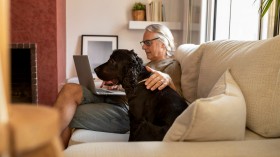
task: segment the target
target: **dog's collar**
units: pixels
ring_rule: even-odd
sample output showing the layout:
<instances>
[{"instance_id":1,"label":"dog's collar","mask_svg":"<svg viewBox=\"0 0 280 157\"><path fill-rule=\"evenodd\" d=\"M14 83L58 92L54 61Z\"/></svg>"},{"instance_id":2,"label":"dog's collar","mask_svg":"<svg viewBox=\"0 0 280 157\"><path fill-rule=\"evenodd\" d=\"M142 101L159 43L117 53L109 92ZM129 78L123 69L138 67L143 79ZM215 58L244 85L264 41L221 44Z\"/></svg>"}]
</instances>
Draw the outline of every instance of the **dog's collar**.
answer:
<instances>
[{"instance_id":1,"label":"dog's collar","mask_svg":"<svg viewBox=\"0 0 280 157\"><path fill-rule=\"evenodd\" d=\"M146 79L139 81L138 84L139 84L146 81L148 79Z\"/></svg>"}]
</instances>

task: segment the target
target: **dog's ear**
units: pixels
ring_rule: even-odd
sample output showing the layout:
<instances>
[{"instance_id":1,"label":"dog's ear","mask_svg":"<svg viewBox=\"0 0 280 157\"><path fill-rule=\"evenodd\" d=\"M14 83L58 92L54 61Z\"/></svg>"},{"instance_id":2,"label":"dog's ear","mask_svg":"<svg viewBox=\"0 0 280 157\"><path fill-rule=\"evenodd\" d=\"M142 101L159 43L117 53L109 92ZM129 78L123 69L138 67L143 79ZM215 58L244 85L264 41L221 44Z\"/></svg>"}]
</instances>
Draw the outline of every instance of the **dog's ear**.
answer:
<instances>
[{"instance_id":1,"label":"dog's ear","mask_svg":"<svg viewBox=\"0 0 280 157\"><path fill-rule=\"evenodd\" d=\"M134 89L138 82L137 83L138 76L142 69L143 65L143 60L139 57L138 56L133 50L130 50L128 54L129 54L130 58L130 61L124 69L123 72L123 76L124 76L122 80L123 80L122 84L125 89L129 93L133 94L134 93Z\"/></svg>"},{"instance_id":2,"label":"dog's ear","mask_svg":"<svg viewBox=\"0 0 280 157\"><path fill-rule=\"evenodd\" d=\"M132 64L128 65L124 68L122 81L122 85L126 92L126 93L130 94L134 94L135 90L135 88L137 85L137 77L139 73L137 70L138 69L137 66L129 66Z\"/></svg>"},{"instance_id":3,"label":"dog's ear","mask_svg":"<svg viewBox=\"0 0 280 157\"><path fill-rule=\"evenodd\" d=\"M139 64L143 65L143 60L139 57L136 55L136 59Z\"/></svg>"},{"instance_id":4,"label":"dog's ear","mask_svg":"<svg viewBox=\"0 0 280 157\"><path fill-rule=\"evenodd\" d=\"M138 53L135 53L133 49L129 51L131 52L130 53L135 57L132 59L136 59L134 60L139 64L143 65L143 60L136 54Z\"/></svg>"}]
</instances>

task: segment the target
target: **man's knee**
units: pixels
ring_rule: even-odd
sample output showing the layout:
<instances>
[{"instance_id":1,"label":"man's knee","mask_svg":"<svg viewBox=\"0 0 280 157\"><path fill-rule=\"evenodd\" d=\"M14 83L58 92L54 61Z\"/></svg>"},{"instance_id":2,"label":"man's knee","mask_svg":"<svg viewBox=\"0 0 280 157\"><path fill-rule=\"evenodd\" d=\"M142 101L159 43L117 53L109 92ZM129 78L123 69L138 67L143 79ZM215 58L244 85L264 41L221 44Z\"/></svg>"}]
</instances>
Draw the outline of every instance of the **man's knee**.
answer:
<instances>
[{"instance_id":1,"label":"man's knee","mask_svg":"<svg viewBox=\"0 0 280 157\"><path fill-rule=\"evenodd\" d=\"M78 84L72 83L68 83L64 85L60 92L60 95L62 95L67 98L70 99L74 99L79 102L82 100L83 93L82 91L82 87Z\"/></svg>"},{"instance_id":2,"label":"man's knee","mask_svg":"<svg viewBox=\"0 0 280 157\"><path fill-rule=\"evenodd\" d=\"M79 84L73 83L67 83L63 86L62 90L66 90L69 91L67 90L72 91L76 91L82 88L81 87Z\"/></svg>"}]
</instances>

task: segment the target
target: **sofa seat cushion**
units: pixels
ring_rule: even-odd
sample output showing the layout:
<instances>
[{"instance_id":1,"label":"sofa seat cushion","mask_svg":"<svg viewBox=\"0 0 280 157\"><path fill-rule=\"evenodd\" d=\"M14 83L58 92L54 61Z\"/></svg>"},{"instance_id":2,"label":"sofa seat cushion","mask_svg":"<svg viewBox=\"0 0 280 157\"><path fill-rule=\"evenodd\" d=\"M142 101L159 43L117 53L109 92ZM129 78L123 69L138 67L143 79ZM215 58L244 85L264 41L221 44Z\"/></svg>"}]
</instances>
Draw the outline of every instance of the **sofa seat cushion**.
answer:
<instances>
[{"instance_id":1,"label":"sofa seat cushion","mask_svg":"<svg viewBox=\"0 0 280 157\"><path fill-rule=\"evenodd\" d=\"M208 98L202 98L197 100L190 105L175 121L172 126L168 131L164 138L164 141L206 141L229 140L243 140L245 133L246 111L246 106L244 98L240 89L230 74L228 69L220 78L212 89L210 93Z\"/></svg>"},{"instance_id":2,"label":"sofa seat cushion","mask_svg":"<svg viewBox=\"0 0 280 157\"><path fill-rule=\"evenodd\" d=\"M89 130L83 129L75 129L73 132L68 145L69 146L82 143L95 142L127 142L129 137L129 132L128 132L124 134L111 133L105 132L101 132Z\"/></svg>"},{"instance_id":3,"label":"sofa seat cushion","mask_svg":"<svg viewBox=\"0 0 280 157\"><path fill-rule=\"evenodd\" d=\"M256 133L252 131L247 128L246 127L245 134L245 139L243 140L266 140L268 139L264 137L259 135L260 134L256 134Z\"/></svg>"},{"instance_id":4,"label":"sofa seat cushion","mask_svg":"<svg viewBox=\"0 0 280 157\"><path fill-rule=\"evenodd\" d=\"M261 140L243 141L205 142L97 142L80 144L71 146L67 148L64 152L64 157L131 157L195 157L279 157L280 155L279 147L280 143L280 139L271 139L269 140Z\"/></svg>"}]
</instances>

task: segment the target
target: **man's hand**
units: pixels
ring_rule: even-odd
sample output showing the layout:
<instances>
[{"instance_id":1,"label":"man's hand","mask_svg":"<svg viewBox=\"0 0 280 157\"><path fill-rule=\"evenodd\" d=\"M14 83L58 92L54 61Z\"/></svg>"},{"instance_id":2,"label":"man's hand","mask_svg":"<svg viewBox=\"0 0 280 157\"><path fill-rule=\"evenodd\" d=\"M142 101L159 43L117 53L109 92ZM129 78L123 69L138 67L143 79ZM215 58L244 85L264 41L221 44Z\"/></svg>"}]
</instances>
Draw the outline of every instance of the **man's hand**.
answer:
<instances>
[{"instance_id":1,"label":"man's hand","mask_svg":"<svg viewBox=\"0 0 280 157\"><path fill-rule=\"evenodd\" d=\"M109 81L103 81L100 87L101 88L105 88L111 90L118 90L122 89L122 86L120 85L114 85L113 82Z\"/></svg>"},{"instance_id":2,"label":"man's hand","mask_svg":"<svg viewBox=\"0 0 280 157\"><path fill-rule=\"evenodd\" d=\"M176 89L173 83L171 78L168 74L160 72L161 71L157 71L147 66L146 65L146 70L153 73L145 82L146 88L152 90L152 91L156 89L161 90L165 88L167 86L169 86L175 90L176 90Z\"/></svg>"}]
</instances>

